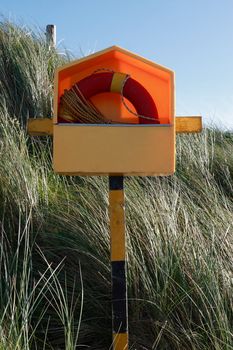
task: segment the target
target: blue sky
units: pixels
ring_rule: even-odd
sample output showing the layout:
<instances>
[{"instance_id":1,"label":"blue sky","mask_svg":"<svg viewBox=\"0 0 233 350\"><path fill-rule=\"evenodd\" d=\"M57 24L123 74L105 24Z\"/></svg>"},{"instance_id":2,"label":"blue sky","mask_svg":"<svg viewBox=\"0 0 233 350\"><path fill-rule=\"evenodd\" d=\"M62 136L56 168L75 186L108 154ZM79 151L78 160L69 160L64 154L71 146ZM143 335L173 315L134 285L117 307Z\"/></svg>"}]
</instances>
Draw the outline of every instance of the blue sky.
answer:
<instances>
[{"instance_id":1,"label":"blue sky","mask_svg":"<svg viewBox=\"0 0 233 350\"><path fill-rule=\"evenodd\" d=\"M0 0L0 12L8 19L34 27L45 28L46 24L57 24L57 43L61 50L64 45L78 57L82 52L86 54L114 45L118 45L172 69L176 72L176 115L202 115L205 123L213 122L233 129L233 0L107 0L68 0L64 1L46 0L35 1L23 0Z\"/></svg>"}]
</instances>

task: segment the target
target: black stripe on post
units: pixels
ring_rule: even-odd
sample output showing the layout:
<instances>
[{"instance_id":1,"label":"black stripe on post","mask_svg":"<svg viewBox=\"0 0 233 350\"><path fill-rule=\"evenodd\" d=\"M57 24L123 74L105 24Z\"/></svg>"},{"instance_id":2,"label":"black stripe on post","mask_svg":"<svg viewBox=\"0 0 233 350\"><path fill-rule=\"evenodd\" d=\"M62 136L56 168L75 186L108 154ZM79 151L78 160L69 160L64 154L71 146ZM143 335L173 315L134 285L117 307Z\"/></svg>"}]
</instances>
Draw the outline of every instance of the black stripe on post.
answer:
<instances>
[{"instance_id":1,"label":"black stripe on post","mask_svg":"<svg viewBox=\"0 0 233 350\"><path fill-rule=\"evenodd\" d=\"M109 189L112 190L123 190L124 184L124 177L122 176L110 176L109 179Z\"/></svg>"},{"instance_id":2,"label":"black stripe on post","mask_svg":"<svg viewBox=\"0 0 233 350\"><path fill-rule=\"evenodd\" d=\"M123 333L127 332L127 302L126 297L127 293L126 278L126 265L125 261L114 261L110 264L112 264L112 297L113 319L113 331L116 333Z\"/></svg>"}]
</instances>

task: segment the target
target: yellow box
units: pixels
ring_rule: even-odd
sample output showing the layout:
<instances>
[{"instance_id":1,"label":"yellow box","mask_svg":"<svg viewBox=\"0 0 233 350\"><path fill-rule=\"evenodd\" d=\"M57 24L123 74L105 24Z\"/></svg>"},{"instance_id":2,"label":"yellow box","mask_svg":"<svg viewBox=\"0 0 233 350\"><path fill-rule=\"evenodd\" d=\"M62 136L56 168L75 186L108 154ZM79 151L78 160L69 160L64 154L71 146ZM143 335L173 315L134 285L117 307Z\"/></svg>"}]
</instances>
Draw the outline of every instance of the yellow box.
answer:
<instances>
[{"instance_id":1,"label":"yellow box","mask_svg":"<svg viewBox=\"0 0 233 350\"><path fill-rule=\"evenodd\" d=\"M54 171L61 174L72 175L136 175L141 176L158 175L169 175L174 173L175 169L175 134L174 125L156 124L115 125L87 124L63 124L54 125L54 136L53 163Z\"/></svg>"},{"instance_id":2,"label":"yellow box","mask_svg":"<svg viewBox=\"0 0 233 350\"><path fill-rule=\"evenodd\" d=\"M174 72L169 69L119 47L114 46L58 68L55 77L54 114L53 123L54 149L53 166L56 173L71 175L137 175L141 176L158 175L169 175L175 172L175 124L174 119L175 111L174 90ZM157 108L159 124L141 124L138 117L129 112L123 103L121 93L110 92L98 93L90 98L91 102L98 108L107 120L115 121L115 124L91 124L69 123L63 120L60 105L61 98L65 91L70 89L74 84L91 75L101 70L127 74L144 87L151 97ZM135 107L125 98L126 105L131 109Z\"/></svg>"}]
</instances>

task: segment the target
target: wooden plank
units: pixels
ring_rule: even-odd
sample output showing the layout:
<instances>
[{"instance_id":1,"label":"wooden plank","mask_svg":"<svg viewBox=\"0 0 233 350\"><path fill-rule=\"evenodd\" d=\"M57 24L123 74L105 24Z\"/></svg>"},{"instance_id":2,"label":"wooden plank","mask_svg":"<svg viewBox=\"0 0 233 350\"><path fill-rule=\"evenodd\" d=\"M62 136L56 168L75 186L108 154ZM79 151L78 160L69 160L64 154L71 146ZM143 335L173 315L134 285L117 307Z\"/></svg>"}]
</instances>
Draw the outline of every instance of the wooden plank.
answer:
<instances>
[{"instance_id":1,"label":"wooden plank","mask_svg":"<svg viewBox=\"0 0 233 350\"><path fill-rule=\"evenodd\" d=\"M31 136L36 136L53 135L53 120L49 118L35 118L37 119L30 118L29 120L28 118L27 130L28 134L33 135Z\"/></svg>"},{"instance_id":2,"label":"wooden plank","mask_svg":"<svg viewBox=\"0 0 233 350\"><path fill-rule=\"evenodd\" d=\"M192 116L188 117L183 116L185 117L175 117L175 129L176 133L196 133L201 132L202 128L202 117L200 116ZM53 135L53 120L50 118L38 118L34 119L30 118L28 121L28 126L27 130L30 135L35 136Z\"/></svg>"},{"instance_id":3,"label":"wooden plank","mask_svg":"<svg viewBox=\"0 0 233 350\"><path fill-rule=\"evenodd\" d=\"M193 116L187 117L183 116L185 117L175 117L175 132L178 133L197 133L202 131L202 117L200 116Z\"/></svg>"}]
</instances>

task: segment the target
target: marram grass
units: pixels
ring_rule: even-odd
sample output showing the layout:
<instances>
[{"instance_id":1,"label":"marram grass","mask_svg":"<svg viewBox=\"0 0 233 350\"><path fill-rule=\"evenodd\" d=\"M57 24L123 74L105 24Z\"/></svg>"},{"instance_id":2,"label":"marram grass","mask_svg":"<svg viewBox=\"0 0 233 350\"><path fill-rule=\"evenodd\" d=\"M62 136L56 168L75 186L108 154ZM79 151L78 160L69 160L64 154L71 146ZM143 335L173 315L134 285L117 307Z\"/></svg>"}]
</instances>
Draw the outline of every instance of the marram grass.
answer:
<instances>
[{"instance_id":1,"label":"marram grass","mask_svg":"<svg viewBox=\"0 0 233 350\"><path fill-rule=\"evenodd\" d=\"M3 21L0 25L0 83L2 87L0 97L0 220L1 227L0 246L0 350L63 349L67 350L80 349L111 349L111 294L108 204L108 179L104 177L64 177L53 174L51 163L51 142L49 138L30 138L22 127L28 115L51 114L52 71L61 60L58 52L49 53L43 40L36 35ZM233 263L233 134L212 128L195 135L181 135L177 137L177 170L175 176L166 177L126 178L126 211L127 233L130 349L143 350L233 350ZM11 54L9 61L5 60L4 51ZM43 93L44 85L48 87L47 94ZM9 69L9 82L5 81ZM37 73L41 79L35 81ZM18 109L20 100L22 108Z\"/></svg>"}]
</instances>

